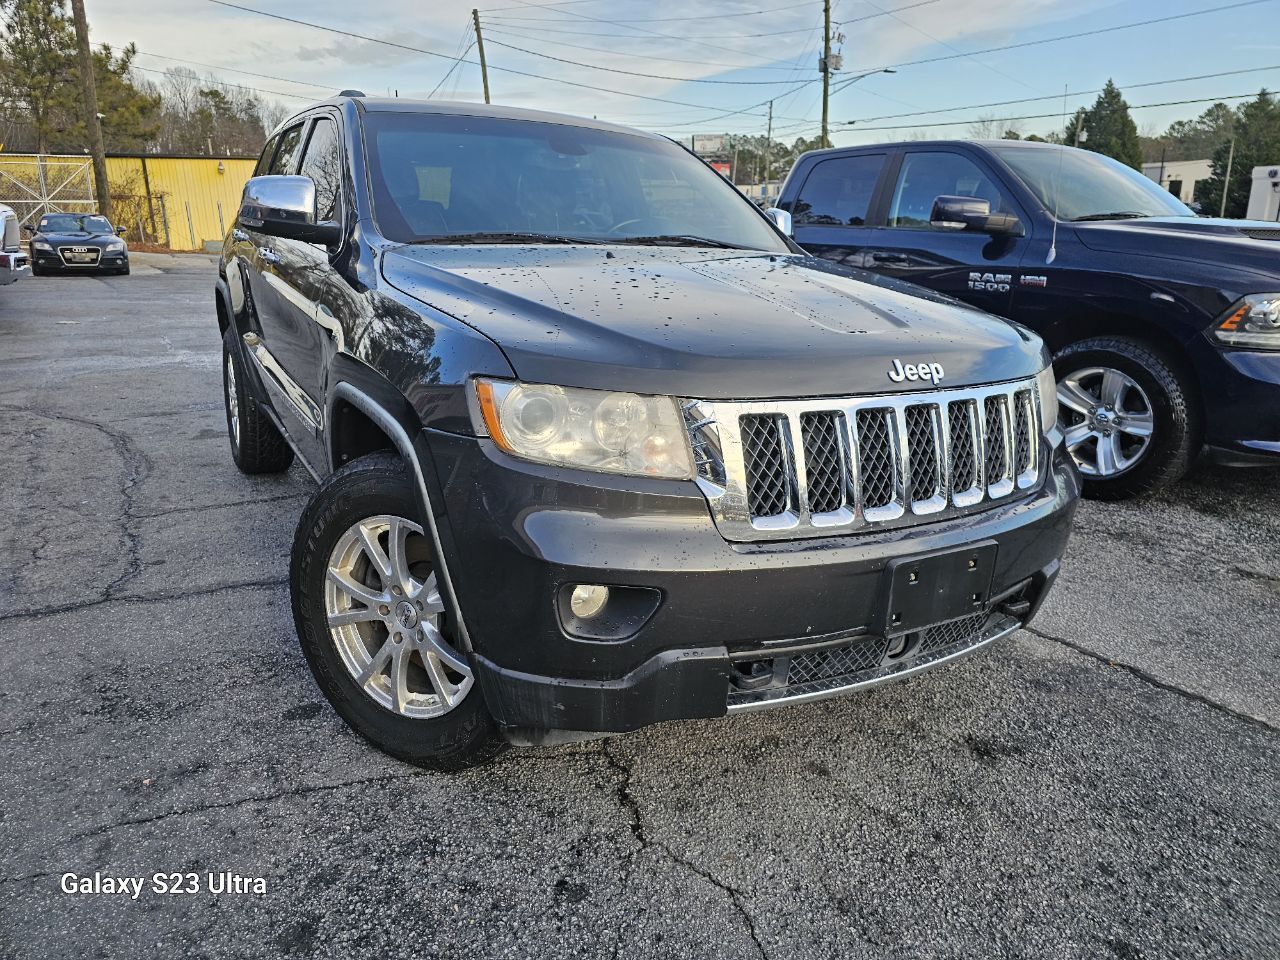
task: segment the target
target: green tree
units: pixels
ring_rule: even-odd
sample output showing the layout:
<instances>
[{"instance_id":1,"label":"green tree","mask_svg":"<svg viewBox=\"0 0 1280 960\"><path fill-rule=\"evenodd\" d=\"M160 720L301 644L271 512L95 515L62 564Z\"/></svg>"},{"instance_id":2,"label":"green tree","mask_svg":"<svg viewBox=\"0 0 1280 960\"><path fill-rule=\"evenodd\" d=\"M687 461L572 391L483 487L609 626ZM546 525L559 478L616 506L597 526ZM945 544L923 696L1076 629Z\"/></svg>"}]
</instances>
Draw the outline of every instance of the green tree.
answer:
<instances>
[{"instance_id":1,"label":"green tree","mask_svg":"<svg viewBox=\"0 0 1280 960\"><path fill-rule=\"evenodd\" d=\"M1254 167L1274 162L1280 155L1280 105L1273 94L1263 89L1256 98L1241 105L1234 112L1233 128L1234 138L1234 154L1230 138L1218 146L1212 156L1212 175L1197 188L1197 198L1202 202L1205 212L1216 215L1221 211L1224 187L1226 191L1225 216L1235 218L1245 217L1252 184L1251 174ZM1231 166L1230 179L1227 183L1227 165Z\"/></svg>"},{"instance_id":2,"label":"green tree","mask_svg":"<svg viewBox=\"0 0 1280 960\"><path fill-rule=\"evenodd\" d=\"M1119 88L1109 79L1102 92L1092 106L1084 112L1083 127L1086 136L1080 146L1113 158L1140 171L1143 161L1142 147L1136 126L1130 114L1128 103L1123 99ZM1074 143L1074 130L1070 130L1067 142Z\"/></svg>"},{"instance_id":3,"label":"green tree","mask_svg":"<svg viewBox=\"0 0 1280 960\"><path fill-rule=\"evenodd\" d=\"M64 0L0 0L0 108L9 124L29 127L32 147L41 153L49 153L55 138L66 126L66 104L74 97L68 92L75 89L75 28L66 12Z\"/></svg>"}]
</instances>

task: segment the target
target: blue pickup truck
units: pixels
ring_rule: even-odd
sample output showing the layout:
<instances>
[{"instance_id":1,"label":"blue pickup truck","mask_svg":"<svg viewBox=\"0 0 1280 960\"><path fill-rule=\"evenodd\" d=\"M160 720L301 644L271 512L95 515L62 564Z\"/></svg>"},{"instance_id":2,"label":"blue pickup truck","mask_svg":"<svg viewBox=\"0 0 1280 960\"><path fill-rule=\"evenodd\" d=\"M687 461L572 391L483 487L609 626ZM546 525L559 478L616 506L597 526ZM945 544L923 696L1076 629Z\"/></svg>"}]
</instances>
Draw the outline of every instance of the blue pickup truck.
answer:
<instances>
[{"instance_id":1,"label":"blue pickup truck","mask_svg":"<svg viewBox=\"0 0 1280 960\"><path fill-rule=\"evenodd\" d=\"M1280 223L1200 218L1179 200L1130 168L1089 151L1023 141L897 143L809 152L797 161L781 191L778 206L790 214L795 241L816 256L921 284L1022 324L1039 333L1053 350L1065 436L1090 497L1113 500L1152 492L1180 478L1205 447L1217 461L1239 465L1280 462Z\"/></svg>"}]
</instances>

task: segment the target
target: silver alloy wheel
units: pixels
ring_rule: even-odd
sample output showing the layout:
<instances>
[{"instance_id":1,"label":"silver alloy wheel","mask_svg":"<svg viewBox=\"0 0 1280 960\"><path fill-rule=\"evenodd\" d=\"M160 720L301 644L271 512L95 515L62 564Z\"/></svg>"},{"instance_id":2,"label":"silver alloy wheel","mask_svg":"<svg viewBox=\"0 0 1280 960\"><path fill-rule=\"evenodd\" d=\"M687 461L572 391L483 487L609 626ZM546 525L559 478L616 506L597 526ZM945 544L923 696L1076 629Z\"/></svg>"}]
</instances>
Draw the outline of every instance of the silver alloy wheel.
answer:
<instances>
[{"instance_id":1,"label":"silver alloy wheel","mask_svg":"<svg viewBox=\"0 0 1280 960\"><path fill-rule=\"evenodd\" d=\"M238 399L236 375L232 354L228 353L226 361L226 383L228 416L234 445L238 450L240 443L240 423L238 413Z\"/></svg>"},{"instance_id":2,"label":"silver alloy wheel","mask_svg":"<svg viewBox=\"0 0 1280 960\"><path fill-rule=\"evenodd\" d=\"M1132 468L1147 453L1154 430L1154 415L1150 400L1140 385L1131 376L1111 367L1089 367L1072 372L1059 380L1057 391L1066 445L1082 474L1097 477L1114 477Z\"/></svg>"},{"instance_id":3,"label":"silver alloy wheel","mask_svg":"<svg viewBox=\"0 0 1280 960\"><path fill-rule=\"evenodd\" d=\"M445 611L426 538L420 525L399 516L379 515L355 523L339 539L330 556L326 572L325 609L331 636L346 667L361 689L384 708L414 719L435 718L449 712L465 698L474 682L470 665L445 637L441 629Z\"/></svg>"}]
</instances>

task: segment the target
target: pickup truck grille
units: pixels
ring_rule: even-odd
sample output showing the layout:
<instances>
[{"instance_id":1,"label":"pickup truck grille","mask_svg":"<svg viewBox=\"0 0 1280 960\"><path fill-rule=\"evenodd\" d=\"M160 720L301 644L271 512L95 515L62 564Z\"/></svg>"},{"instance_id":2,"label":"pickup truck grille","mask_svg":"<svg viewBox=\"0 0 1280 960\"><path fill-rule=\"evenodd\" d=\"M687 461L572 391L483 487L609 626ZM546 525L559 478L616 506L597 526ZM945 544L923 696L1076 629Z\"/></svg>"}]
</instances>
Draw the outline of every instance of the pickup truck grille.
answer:
<instances>
[{"instance_id":1,"label":"pickup truck grille","mask_svg":"<svg viewBox=\"0 0 1280 960\"><path fill-rule=\"evenodd\" d=\"M711 504L718 527L727 539L743 541L829 535L936 520L987 506L1038 485L1042 474L1042 426L1034 380L980 387L884 396L776 401L684 401L686 421L698 465L698 479Z\"/></svg>"}]
</instances>

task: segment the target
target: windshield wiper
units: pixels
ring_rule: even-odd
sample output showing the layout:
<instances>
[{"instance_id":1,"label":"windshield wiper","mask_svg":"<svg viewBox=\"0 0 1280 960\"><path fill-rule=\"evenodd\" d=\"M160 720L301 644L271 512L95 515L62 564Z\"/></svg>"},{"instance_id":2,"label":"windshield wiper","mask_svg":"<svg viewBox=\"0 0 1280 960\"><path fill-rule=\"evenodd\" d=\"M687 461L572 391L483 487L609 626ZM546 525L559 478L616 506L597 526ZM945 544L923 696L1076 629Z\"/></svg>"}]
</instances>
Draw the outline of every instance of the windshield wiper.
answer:
<instances>
[{"instance_id":1,"label":"windshield wiper","mask_svg":"<svg viewBox=\"0 0 1280 960\"><path fill-rule=\"evenodd\" d=\"M1150 214L1136 211L1119 211L1117 212L1110 212L1093 214L1072 218L1072 222L1079 222L1105 220L1143 218L1150 216Z\"/></svg>"},{"instance_id":2,"label":"windshield wiper","mask_svg":"<svg viewBox=\"0 0 1280 960\"><path fill-rule=\"evenodd\" d=\"M475 232L462 234L440 235L421 238L409 242L414 245L423 244L439 244L443 245L456 244L549 244L598 245L600 241L586 238L533 233L511 232Z\"/></svg>"},{"instance_id":3,"label":"windshield wiper","mask_svg":"<svg viewBox=\"0 0 1280 960\"><path fill-rule=\"evenodd\" d=\"M608 242L623 244L628 244L662 246L675 246L708 247L734 249L751 249L751 248L712 238L690 235L652 235L648 236L629 236L612 239Z\"/></svg>"}]
</instances>

